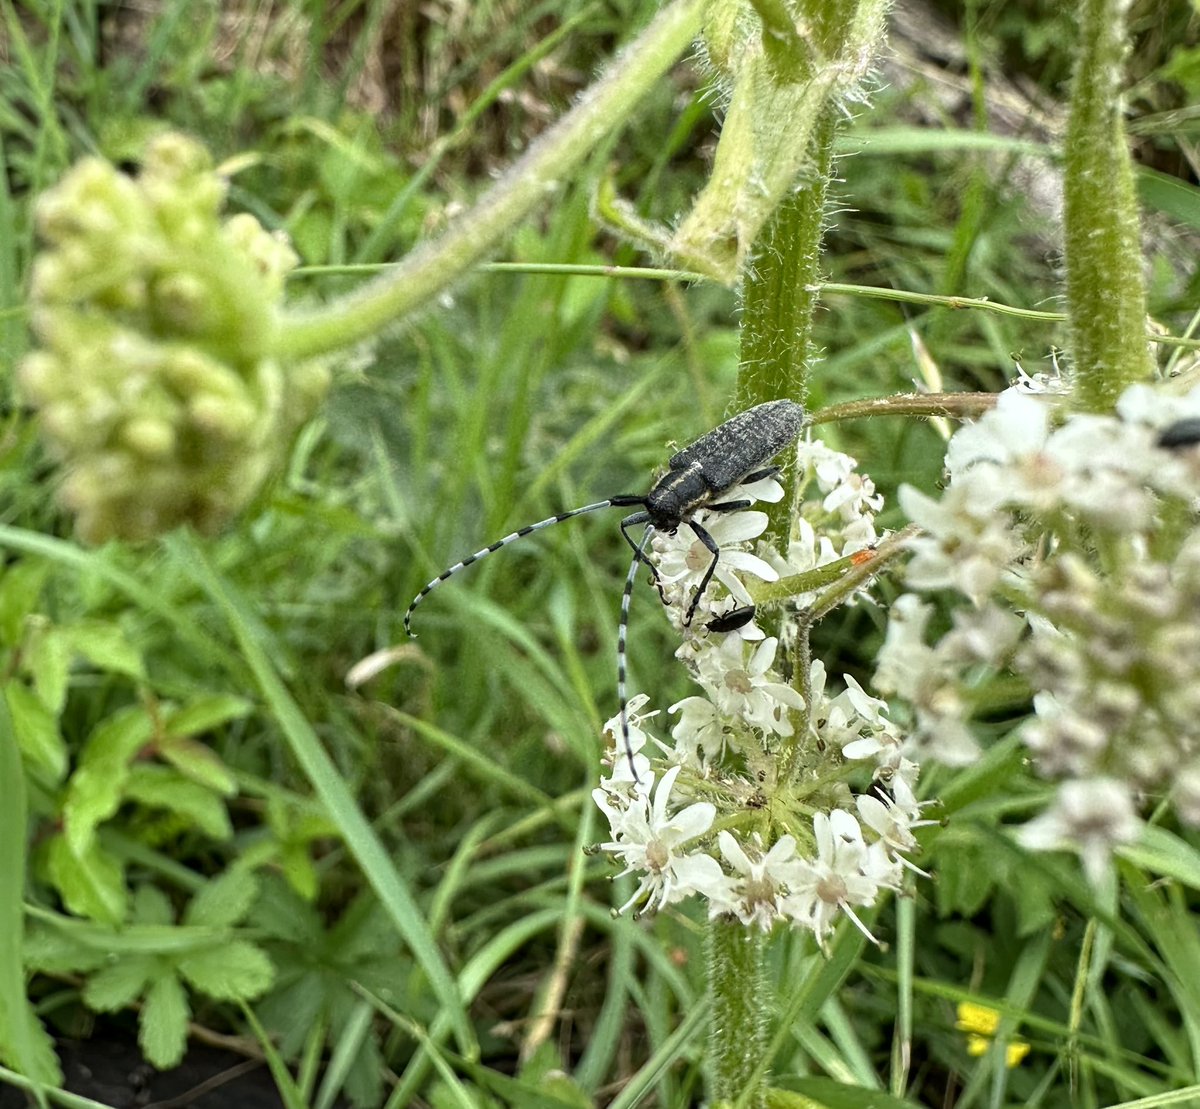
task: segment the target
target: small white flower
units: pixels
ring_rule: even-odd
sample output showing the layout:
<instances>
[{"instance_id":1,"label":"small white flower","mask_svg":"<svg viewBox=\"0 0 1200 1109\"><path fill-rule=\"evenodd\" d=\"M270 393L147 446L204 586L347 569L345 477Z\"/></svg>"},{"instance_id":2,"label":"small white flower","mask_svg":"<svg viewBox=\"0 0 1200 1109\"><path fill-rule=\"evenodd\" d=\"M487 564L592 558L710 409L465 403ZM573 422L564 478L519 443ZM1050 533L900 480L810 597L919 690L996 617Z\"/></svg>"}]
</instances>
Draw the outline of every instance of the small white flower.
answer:
<instances>
[{"instance_id":1,"label":"small white flower","mask_svg":"<svg viewBox=\"0 0 1200 1109\"><path fill-rule=\"evenodd\" d=\"M1108 778L1069 781L1062 784L1051 808L1019 829L1017 835L1018 841L1031 851L1073 849L1079 853L1086 873L1094 885L1100 883L1108 868L1113 848L1136 840L1141 827L1132 796L1124 784Z\"/></svg>"},{"instance_id":2,"label":"small white flower","mask_svg":"<svg viewBox=\"0 0 1200 1109\"><path fill-rule=\"evenodd\" d=\"M1126 531L1142 528L1150 521L1155 502L1147 486L1160 460L1149 428L1126 424L1111 418L1077 412L1052 436L1046 448L1069 476L1064 483L1063 502L1095 524Z\"/></svg>"},{"instance_id":3,"label":"small white flower","mask_svg":"<svg viewBox=\"0 0 1200 1109\"><path fill-rule=\"evenodd\" d=\"M670 795L681 768L675 765L664 774L651 794L651 787L640 788L628 809L620 812L607 803L608 799L601 790L593 791L593 797L609 819L614 840L601 845L602 849L614 853L626 864L622 873L643 872L637 890L620 911L624 911L644 898L647 909L662 908L703 889L719 887L723 876L719 863L709 855L684 853L680 848L709 830L715 817L715 808L710 802L696 802L671 815L669 811Z\"/></svg>"},{"instance_id":4,"label":"small white flower","mask_svg":"<svg viewBox=\"0 0 1200 1109\"><path fill-rule=\"evenodd\" d=\"M792 835L783 835L764 855L760 842L744 846L728 831L723 830L718 833L718 843L726 862L734 873L719 897L711 897L711 915L727 912L737 916L745 925L756 924L767 931L780 918L782 900L793 876L796 842Z\"/></svg>"},{"instance_id":5,"label":"small white flower","mask_svg":"<svg viewBox=\"0 0 1200 1109\"><path fill-rule=\"evenodd\" d=\"M1193 827L1200 826L1200 761L1193 757L1176 775L1172 786L1171 795L1176 812L1183 823Z\"/></svg>"},{"instance_id":6,"label":"small white flower","mask_svg":"<svg viewBox=\"0 0 1200 1109\"><path fill-rule=\"evenodd\" d=\"M732 502L747 499L753 501L763 501L769 503L779 503L785 495L785 490L776 476L769 476L753 482L743 483L728 490L721 495L721 501L726 502Z\"/></svg>"},{"instance_id":7,"label":"small white flower","mask_svg":"<svg viewBox=\"0 0 1200 1109\"><path fill-rule=\"evenodd\" d=\"M675 757L683 764L702 769L719 757L724 748L726 740L724 724L715 706L705 698L693 695L669 707L670 714L680 713L680 720L671 728Z\"/></svg>"},{"instance_id":8,"label":"small white flower","mask_svg":"<svg viewBox=\"0 0 1200 1109\"><path fill-rule=\"evenodd\" d=\"M601 762L612 770L611 776L602 783L607 788L631 784L636 780L642 780L649 772L650 760L641 752L650 738L641 725L658 714L659 710L647 713L640 712L649 701L647 694L638 694L629 700L626 710L630 749L634 752L633 766L630 765L622 731L620 712L605 722L602 732L606 747Z\"/></svg>"},{"instance_id":9,"label":"small white flower","mask_svg":"<svg viewBox=\"0 0 1200 1109\"><path fill-rule=\"evenodd\" d=\"M914 819L915 811L897 803L893 798L871 794L861 794L855 800L861 822L874 831L890 856L904 863L900 855L918 850L919 846L912 830L920 823L936 823L931 821L919 822Z\"/></svg>"},{"instance_id":10,"label":"small white flower","mask_svg":"<svg viewBox=\"0 0 1200 1109\"><path fill-rule=\"evenodd\" d=\"M960 428L951 439L947 452L947 467L954 482L979 465L1007 466L1015 461L1039 453L1048 438L1050 409L1045 401L1012 388L998 394L996 406L975 421Z\"/></svg>"},{"instance_id":11,"label":"small white flower","mask_svg":"<svg viewBox=\"0 0 1200 1109\"><path fill-rule=\"evenodd\" d=\"M1027 625L1024 619L1011 611L989 602L979 608L955 610L952 615L953 629L943 637L938 646L938 653L948 661L965 665L980 663L994 664L1004 660L1016 646Z\"/></svg>"},{"instance_id":12,"label":"small white flower","mask_svg":"<svg viewBox=\"0 0 1200 1109\"><path fill-rule=\"evenodd\" d=\"M770 521L765 513L747 510L729 513L700 513L697 520L721 551L712 579L721 583L740 604L751 604L751 597L737 575L746 572L765 581L778 581L778 573L760 557L736 546L760 536ZM664 587L667 600L673 606L687 606L713 562L713 553L685 524L673 535L657 533L651 543L660 584ZM714 614L706 606L699 620ZM712 602L707 596L701 602Z\"/></svg>"},{"instance_id":13,"label":"small white flower","mask_svg":"<svg viewBox=\"0 0 1200 1109\"><path fill-rule=\"evenodd\" d=\"M705 653L698 661L698 679L709 692L718 710L727 717L741 719L765 732L789 737L794 732L786 709L803 709L804 700L792 687L776 680L771 670L779 640L773 637L764 640L746 660L746 650L740 640L728 638L716 649Z\"/></svg>"},{"instance_id":14,"label":"small white flower","mask_svg":"<svg viewBox=\"0 0 1200 1109\"><path fill-rule=\"evenodd\" d=\"M999 582L1002 575L1025 552L1025 545L1015 533L1007 513L995 507L1002 495L999 489L986 490L981 482L960 481L952 484L939 502L908 485L900 486L899 501L908 518L922 527L924 533L906 543L914 555L905 570L905 580L910 587L924 591L955 588L980 606Z\"/></svg>"},{"instance_id":15,"label":"small white flower","mask_svg":"<svg viewBox=\"0 0 1200 1109\"><path fill-rule=\"evenodd\" d=\"M941 665L932 648L925 643L926 629L933 612L932 606L910 592L897 597L889 609L886 636L876 660L877 666L873 681L876 687L888 693L895 693L911 701L916 701L927 684L927 676L932 672L942 677Z\"/></svg>"},{"instance_id":16,"label":"small white flower","mask_svg":"<svg viewBox=\"0 0 1200 1109\"><path fill-rule=\"evenodd\" d=\"M891 607L885 643L878 654L874 685L883 691L898 694L913 706L917 722L904 743L905 755L920 754L953 766L968 765L978 756L978 745L966 723L968 708L959 685L958 669L937 651L924 643L925 628L933 609L912 594L903 594ZM865 757L862 747L847 750L848 757Z\"/></svg>"},{"instance_id":17,"label":"small white flower","mask_svg":"<svg viewBox=\"0 0 1200 1109\"><path fill-rule=\"evenodd\" d=\"M863 840L861 829L855 817L842 809L827 813L819 812L814 815L813 828L818 855L812 860L797 860L790 879L791 892L783 898L781 907L784 913L803 926L808 927L822 945L839 912L844 912L872 942L877 942L852 909L856 906L873 905L882 885L881 876L888 878L888 886L898 884L898 867L885 863L881 870L877 852L874 857Z\"/></svg>"}]
</instances>

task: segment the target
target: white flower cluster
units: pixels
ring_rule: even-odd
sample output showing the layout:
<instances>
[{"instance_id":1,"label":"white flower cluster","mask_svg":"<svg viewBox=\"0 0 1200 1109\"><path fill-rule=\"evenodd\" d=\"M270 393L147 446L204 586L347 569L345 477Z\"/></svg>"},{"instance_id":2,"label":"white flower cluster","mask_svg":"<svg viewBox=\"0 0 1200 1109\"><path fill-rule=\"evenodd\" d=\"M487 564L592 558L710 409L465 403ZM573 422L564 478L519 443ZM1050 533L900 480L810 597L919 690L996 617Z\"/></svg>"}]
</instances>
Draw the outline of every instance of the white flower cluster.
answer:
<instances>
[{"instance_id":1,"label":"white flower cluster","mask_svg":"<svg viewBox=\"0 0 1200 1109\"><path fill-rule=\"evenodd\" d=\"M607 773L592 796L609 821L611 840L601 845L640 878L636 890L624 906L656 910L697 893L707 899L710 916L726 915L767 929L780 919L802 926L823 942L841 912L867 932L855 909L873 905L882 890L899 888L921 814L913 791L918 765L902 753L901 737L886 716L886 707L847 676L843 692L827 693L824 665L813 661L806 685L809 700L777 670L784 651L751 620L726 634L711 630L710 623L754 601L749 579L772 583L847 559L877 542L873 513L882 505L870 479L856 473L854 460L816 442L798 447L801 489L807 490L786 556L760 543L756 551L748 546L767 529L767 514L754 510L699 514L697 521L721 548L717 570L688 628L682 620L713 556L685 524L676 535L656 535L651 546L669 613L684 638L677 654L703 692L670 707L672 745L650 735L645 695L631 699L628 716L633 763L624 754L619 716L606 723ZM784 491L773 478L731 490L723 499L779 501ZM817 594L809 589L789 598L792 606L807 606ZM847 781L857 774L870 791L855 795Z\"/></svg>"},{"instance_id":2,"label":"white flower cluster","mask_svg":"<svg viewBox=\"0 0 1200 1109\"><path fill-rule=\"evenodd\" d=\"M894 603L876 677L877 687L907 700L912 716L907 751L961 765L976 752L968 721L987 701L989 678L1016 673L1033 693L1033 715L1021 731L1040 773L1061 783L1056 802L1022 830L1022 841L1034 848L1074 847L1094 880L1105 872L1112 849L1139 834L1138 803L1149 794L1167 793L1182 821L1200 826L1200 530L1200 450L1183 440L1177 447L1160 445L1163 430L1200 416L1200 389L1181 397L1138 385L1126 391L1112 416L1063 412L1063 398L1009 389L991 411L953 436L947 453L950 484L940 501L902 487L900 505L925 533L912 541L906 584L917 591L951 590L972 603L956 612L948 632L929 634L934 609L911 593Z\"/></svg>"}]
</instances>

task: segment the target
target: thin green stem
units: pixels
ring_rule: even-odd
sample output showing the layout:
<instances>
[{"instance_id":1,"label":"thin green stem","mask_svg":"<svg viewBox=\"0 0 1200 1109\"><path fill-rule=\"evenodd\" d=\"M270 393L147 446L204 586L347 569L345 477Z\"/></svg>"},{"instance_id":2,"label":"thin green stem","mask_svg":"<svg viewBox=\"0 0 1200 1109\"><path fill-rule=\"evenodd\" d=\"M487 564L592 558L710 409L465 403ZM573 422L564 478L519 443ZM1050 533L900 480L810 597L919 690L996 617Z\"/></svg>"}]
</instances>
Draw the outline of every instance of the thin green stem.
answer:
<instances>
[{"instance_id":1,"label":"thin green stem","mask_svg":"<svg viewBox=\"0 0 1200 1109\"><path fill-rule=\"evenodd\" d=\"M868 417L889 416L946 417L964 419L976 417L996 405L996 393L965 392L961 393L895 394L883 397L865 398L826 407L812 414L811 421L814 425Z\"/></svg>"},{"instance_id":2,"label":"thin green stem","mask_svg":"<svg viewBox=\"0 0 1200 1109\"><path fill-rule=\"evenodd\" d=\"M337 349L375 336L383 329L396 324L470 270L553 191L577 165L594 152L601 138L628 119L635 106L689 45L697 31L706 0L679 0L663 11L588 91L587 95L518 160L497 184L444 235L415 249L399 265L361 289L320 309L289 314L280 324L276 353L286 359L298 359Z\"/></svg>"}]
</instances>

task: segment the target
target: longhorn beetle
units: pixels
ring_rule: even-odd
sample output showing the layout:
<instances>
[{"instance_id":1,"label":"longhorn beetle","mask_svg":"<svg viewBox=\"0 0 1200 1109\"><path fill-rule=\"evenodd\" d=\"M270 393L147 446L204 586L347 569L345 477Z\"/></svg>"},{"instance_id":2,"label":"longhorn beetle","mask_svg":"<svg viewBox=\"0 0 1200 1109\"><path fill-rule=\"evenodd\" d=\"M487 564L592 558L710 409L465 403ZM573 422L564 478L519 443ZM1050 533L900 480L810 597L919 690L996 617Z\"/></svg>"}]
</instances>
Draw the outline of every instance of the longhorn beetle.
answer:
<instances>
[{"instance_id":1,"label":"longhorn beetle","mask_svg":"<svg viewBox=\"0 0 1200 1109\"><path fill-rule=\"evenodd\" d=\"M414 610L434 588L478 560L527 535L577 516L609 507L641 507L620 521L620 530L633 553L622 596L617 645L618 694L624 748L632 770L634 761L628 723L626 689L626 645L629 607L638 563L647 564L662 597L663 591L657 569L645 551L655 530L673 535L685 523L713 557L691 599L683 623L689 626L700 600L710 582L720 559L720 548L706 529L694 519L697 511L726 512L746 508L751 502L747 498L721 502L719 496L739 485L777 474L778 468L764 465L797 439L806 418L803 406L787 399L765 402L740 413L708 432L669 459L667 471L645 495L621 494L549 517L515 531L458 562L427 583L412 600L404 616L405 632L412 637L411 620ZM628 529L646 524L641 540L635 541Z\"/></svg>"}]
</instances>

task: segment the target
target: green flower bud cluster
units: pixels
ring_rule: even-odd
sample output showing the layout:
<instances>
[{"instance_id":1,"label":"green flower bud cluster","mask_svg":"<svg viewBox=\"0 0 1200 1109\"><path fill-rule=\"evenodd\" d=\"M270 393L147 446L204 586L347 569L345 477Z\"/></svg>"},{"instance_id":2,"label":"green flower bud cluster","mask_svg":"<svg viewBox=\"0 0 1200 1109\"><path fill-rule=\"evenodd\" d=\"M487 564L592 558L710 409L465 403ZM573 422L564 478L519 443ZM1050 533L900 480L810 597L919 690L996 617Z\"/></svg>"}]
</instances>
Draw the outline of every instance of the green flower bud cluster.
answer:
<instances>
[{"instance_id":1,"label":"green flower bud cluster","mask_svg":"<svg viewBox=\"0 0 1200 1109\"><path fill-rule=\"evenodd\" d=\"M152 141L136 178L95 157L84 160L37 203L37 223L46 247L34 264L31 286L32 325L41 346L23 359L18 376L25 396L37 409L44 436L65 468L59 499L75 515L79 536L92 543L112 538L146 539L185 522L207 533L219 528L250 501L282 463L295 431L312 415L329 385L327 368L315 362L283 366L271 355L285 278L299 260L288 244L245 214L221 218L226 187L203 147L187 137L169 133Z\"/></svg>"}]
</instances>

